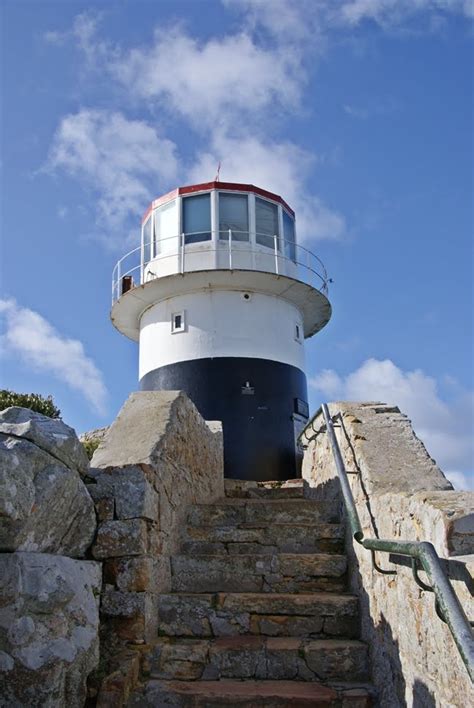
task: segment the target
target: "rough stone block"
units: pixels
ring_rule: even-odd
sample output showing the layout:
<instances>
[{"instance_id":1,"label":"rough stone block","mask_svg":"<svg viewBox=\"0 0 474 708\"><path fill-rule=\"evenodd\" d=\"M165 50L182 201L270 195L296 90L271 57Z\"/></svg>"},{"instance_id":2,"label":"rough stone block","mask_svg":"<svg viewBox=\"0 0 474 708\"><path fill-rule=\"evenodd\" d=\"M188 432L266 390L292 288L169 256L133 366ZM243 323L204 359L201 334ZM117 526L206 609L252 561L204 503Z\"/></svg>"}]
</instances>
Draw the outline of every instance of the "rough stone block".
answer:
<instances>
[{"instance_id":1,"label":"rough stone block","mask_svg":"<svg viewBox=\"0 0 474 708\"><path fill-rule=\"evenodd\" d=\"M234 527L240 525L245 528L264 524L277 525L282 524L299 525L310 524L314 525L321 522L339 522L338 511L326 504L304 499L291 499L287 501L275 500L264 501L243 499L230 503L226 501L210 504L201 504L191 507L188 517L188 522L190 526Z\"/></svg>"},{"instance_id":2,"label":"rough stone block","mask_svg":"<svg viewBox=\"0 0 474 708\"><path fill-rule=\"evenodd\" d=\"M147 597L147 593L131 592L122 592L106 587L102 596L101 609L101 613L107 616L133 617L145 614L145 606Z\"/></svg>"},{"instance_id":3,"label":"rough stone block","mask_svg":"<svg viewBox=\"0 0 474 708\"><path fill-rule=\"evenodd\" d=\"M113 498L103 498L95 502L95 505L97 516L99 522L110 521L114 519L114 512L115 506Z\"/></svg>"},{"instance_id":4,"label":"rough stone block","mask_svg":"<svg viewBox=\"0 0 474 708\"><path fill-rule=\"evenodd\" d=\"M146 465L161 478L160 467L164 462L172 463L174 475L179 478L184 475L194 498L211 501L224 495L223 470L223 452L222 433L210 429L188 397L183 392L171 391L142 392L132 393L93 456L92 465L103 469L113 467L117 468L132 465Z\"/></svg>"},{"instance_id":5,"label":"rough stone block","mask_svg":"<svg viewBox=\"0 0 474 708\"><path fill-rule=\"evenodd\" d=\"M338 591L343 589L345 583L344 576L346 569L346 557L333 554L315 554L311 555L297 554L281 554L272 556L258 555L234 556L192 556L178 555L172 557L172 587L175 592L235 592L237 587L242 592L282 592L286 593L332 589Z\"/></svg>"},{"instance_id":6,"label":"rough stone block","mask_svg":"<svg viewBox=\"0 0 474 708\"><path fill-rule=\"evenodd\" d=\"M77 470L67 467L52 454L45 451L29 440L0 433L0 550L6 552L20 551L47 552L78 557L82 556L93 540L96 524L94 505ZM40 415L40 421L35 420L34 437L39 437L40 425L45 417ZM12 428L19 432L28 425L3 424L3 428ZM4 412L25 410L11 408Z\"/></svg>"},{"instance_id":7,"label":"rough stone block","mask_svg":"<svg viewBox=\"0 0 474 708\"><path fill-rule=\"evenodd\" d=\"M101 568L99 563L76 560L57 555L33 553L14 553L0 555L0 654L3 658L0 674L0 692L5 706L25 706L53 708L66 705L75 708L82 708L86 695L85 683L88 675L97 665L99 656L99 598L101 583Z\"/></svg>"},{"instance_id":8,"label":"rough stone block","mask_svg":"<svg viewBox=\"0 0 474 708\"><path fill-rule=\"evenodd\" d=\"M358 636L358 602L355 596L324 593L298 594L249 593L236 592L197 595L189 593L161 594L159 598L159 633L171 636L194 637L209 637L230 636L241 634L306 637L326 635L352 637Z\"/></svg>"},{"instance_id":9,"label":"rough stone block","mask_svg":"<svg viewBox=\"0 0 474 708\"><path fill-rule=\"evenodd\" d=\"M95 480L88 484L88 488L96 504L107 498L113 498L115 502L115 516L119 519L144 518L153 521L159 521L159 495L155 490L150 480L151 474L135 464L126 467L110 468L104 471L96 469L91 469L90 478Z\"/></svg>"},{"instance_id":10,"label":"rough stone block","mask_svg":"<svg viewBox=\"0 0 474 708\"><path fill-rule=\"evenodd\" d=\"M306 708L339 705L338 692L333 689L316 682L288 681L228 680L219 682L210 680L197 682L152 680L132 694L129 705L134 708L155 708L159 706L169 706L175 708L195 708L200 705L209 708L221 708L225 706L240 706L248 708L256 706ZM370 705L370 696L364 706L360 702L354 704L353 708L365 708ZM350 702L345 702L343 708L349 708Z\"/></svg>"},{"instance_id":11,"label":"rough stone block","mask_svg":"<svg viewBox=\"0 0 474 708\"><path fill-rule=\"evenodd\" d=\"M200 678L203 672L204 666L208 661L209 657L209 642L190 640L184 644L171 642L164 639L155 645L147 658L147 669L153 677L162 678L172 678L178 680L192 680Z\"/></svg>"},{"instance_id":12,"label":"rough stone block","mask_svg":"<svg viewBox=\"0 0 474 708\"><path fill-rule=\"evenodd\" d=\"M115 668L102 682L96 705L99 708L116 708L126 705L131 691L137 683L139 674L140 664L140 658L138 652L125 652L114 658L113 665Z\"/></svg>"},{"instance_id":13,"label":"rough stone block","mask_svg":"<svg viewBox=\"0 0 474 708\"><path fill-rule=\"evenodd\" d=\"M106 582L115 585L117 589L126 592L142 592L149 591L157 593L167 589L170 583L170 564L169 557L161 555L153 558L141 556L130 558L115 558L112 560L107 560L104 565L104 577Z\"/></svg>"},{"instance_id":14,"label":"rough stone block","mask_svg":"<svg viewBox=\"0 0 474 708\"><path fill-rule=\"evenodd\" d=\"M184 681L199 680L245 679L313 681L317 680L354 681L364 681L367 677L367 648L363 643L352 640L309 640L293 637L270 638L254 636L232 636L210 640L164 638L157 641L151 649L145 648L144 657L147 672L154 679L180 680Z\"/></svg>"},{"instance_id":15,"label":"rough stone block","mask_svg":"<svg viewBox=\"0 0 474 708\"><path fill-rule=\"evenodd\" d=\"M73 428L69 427L61 419L54 419L26 408L18 407L11 407L0 411L0 433L28 440L42 450L48 453L69 468L74 469L82 475L87 474L89 467L89 461L86 453Z\"/></svg>"},{"instance_id":16,"label":"rough stone block","mask_svg":"<svg viewBox=\"0 0 474 708\"><path fill-rule=\"evenodd\" d=\"M361 642L354 640L339 640L329 639L310 642L304 647L304 656L307 666L318 678L325 679L348 677L353 681L362 681L368 678L367 646Z\"/></svg>"},{"instance_id":17,"label":"rough stone block","mask_svg":"<svg viewBox=\"0 0 474 708\"><path fill-rule=\"evenodd\" d=\"M94 558L101 559L124 556L136 556L159 552L160 541L159 536L159 530L151 523L141 519L131 519L127 520L120 520L106 521L99 526L96 540L92 549Z\"/></svg>"},{"instance_id":18,"label":"rough stone block","mask_svg":"<svg viewBox=\"0 0 474 708\"><path fill-rule=\"evenodd\" d=\"M146 642L146 636L145 617L141 615L129 618L117 617L107 617L103 616L101 619L101 627L107 639L105 642L117 646L117 642L135 644L139 645ZM154 638L152 633L150 633L150 641Z\"/></svg>"},{"instance_id":19,"label":"rough stone block","mask_svg":"<svg viewBox=\"0 0 474 708\"><path fill-rule=\"evenodd\" d=\"M112 618L114 621L112 625L114 635L121 639L129 641L149 641L155 638L157 633L158 599L156 595L148 592L121 592L107 586L102 595L101 606L101 615L105 618Z\"/></svg>"}]
</instances>

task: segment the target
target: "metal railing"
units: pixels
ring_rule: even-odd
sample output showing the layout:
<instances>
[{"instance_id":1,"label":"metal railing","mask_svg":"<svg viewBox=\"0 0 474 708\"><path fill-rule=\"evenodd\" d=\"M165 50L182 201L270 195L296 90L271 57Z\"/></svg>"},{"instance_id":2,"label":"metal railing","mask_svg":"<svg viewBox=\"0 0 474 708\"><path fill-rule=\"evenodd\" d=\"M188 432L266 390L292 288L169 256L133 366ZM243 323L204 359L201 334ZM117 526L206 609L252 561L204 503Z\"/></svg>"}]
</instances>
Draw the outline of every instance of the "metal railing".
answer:
<instances>
[{"instance_id":1,"label":"metal railing","mask_svg":"<svg viewBox=\"0 0 474 708\"><path fill-rule=\"evenodd\" d=\"M347 515L353 538L366 549L372 552L373 559L376 551L410 557L415 582L424 590L434 593L437 614L448 626L472 681L474 681L474 638L470 623L449 580L434 546L430 542L407 541L391 539L365 538L350 485L340 449L334 430L333 420L329 412L327 404L322 404L312 421L322 412L334 459ZM426 572L430 585L424 583L418 576L419 565ZM397 571L383 571L374 563L376 569L386 574L391 574Z\"/></svg>"},{"instance_id":2,"label":"metal railing","mask_svg":"<svg viewBox=\"0 0 474 708\"><path fill-rule=\"evenodd\" d=\"M127 280L127 289L164 276L198 270L196 258L202 255L214 253L219 262L209 265L203 264L202 269L228 269L257 270L293 277L314 287L326 295L328 291L329 278L323 263L313 252L291 240L284 239L276 235L230 230L225 231L184 233L145 243L125 254L115 265L112 276L112 305L126 292L122 284ZM156 273L153 268L159 269L162 264L166 266L163 273ZM247 254L244 264L242 259Z\"/></svg>"}]
</instances>

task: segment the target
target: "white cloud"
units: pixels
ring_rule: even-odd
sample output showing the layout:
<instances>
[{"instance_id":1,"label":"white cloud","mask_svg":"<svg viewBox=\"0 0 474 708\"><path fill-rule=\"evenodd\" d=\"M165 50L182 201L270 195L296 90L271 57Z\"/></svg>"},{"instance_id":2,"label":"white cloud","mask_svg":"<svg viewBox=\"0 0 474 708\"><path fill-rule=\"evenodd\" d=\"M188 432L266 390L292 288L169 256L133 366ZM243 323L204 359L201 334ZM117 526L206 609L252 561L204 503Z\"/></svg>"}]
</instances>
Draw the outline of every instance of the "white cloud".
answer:
<instances>
[{"instance_id":1,"label":"white cloud","mask_svg":"<svg viewBox=\"0 0 474 708\"><path fill-rule=\"evenodd\" d=\"M474 488L474 449L471 434L474 415L474 398L471 393L459 392L456 398L448 402L440 397L436 380L419 370L406 372L397 367L391 360L368 359L358 369L345 377L341 377L334 370L324 370L310 380L310 385L328 399L360 401L375 400L396 405L411 418L417 434L424 442L429 452L454 483L462 483L467 488Z\"/></svg>"},{"instance_id":2,"label":"white cloud","mask_svg":"<svg viewBox=\"0 0 474 708\"><path fill-rule=\"evenodd\" d=\"M103 238L112 244L123 244L127 231L125 225L129 217L133 216L135 227L149 202L161 188L167 188L176 178L178 162L174 142L160 137L155 129L143 121L126 119L121 113L104 110L81 109L78 113L65 116L61 121L54 137L45 169L53 174L63 172L80 179L96 191L96 222Z\"/></svg>"},{"instance_id":3,"label":"white cloud","mask_svg":"<svg viewBox=\"0 0 474 708\"><path fill-rule=\"evenodd\" d=\"M297 53L257 45L249 34L243 33L210 39L206 42L200 42L176 26L164 30L160 29L155 32L153 46L137 48L110 61L109 68L118 81L139 98L158 101L170 112L182 116L198 128L211 128L232 124L233 131L252 117L270 109L274 110L276 105L282 105L293 110L299 103L304 74L300 66Z\"/></svg>"},{"instance_id":4,"label":"white cloud","mask_svg":"<svg viewBox=\"0 0 474 708\"><path fill-rule=\"evenodd\" d=\"M445 475L452 484L456 490L474 490L474 484L472 474L465 474L458 471L453 471L448 470L444 471Z\"/></svg>"},{"instance_id":5,"label":"white cloud","mask_svg":"<svg viewBox=\"0 0 474 708\"><path fill-rule=\"evenodd\" d=\"M369 115L369 110L364 107L359 107L354 105L348 104L344 104L343 107L344 112L352 117L362 120L368 119Z\"/></svg>"},{"instance_id":6,"label":"white cloud","mask_svg":"<svg viewBox=\"0 0 474 708\"><path fill-rule=\"evenodd\" d=\"M474 5L472 0L349 0L341 3L338 17L341 22L353 26L360 24L363 20L372 20L384 28L398 26L421 13L430 14L441 12L450 12L464 15L468 17L474 17Z\"/></svg>"},{"instance_id":7,"label":"white cloud","mask_svg":"<svg viewBox=\"0 0 474 708\"><path fill-rule=\"evenodd\" d=\"M212 179L215 174L217 164L221 162L220 180L255 184L281 195L296 212L297 219L298 237L300 241L323 239L341 239L345 231L345 222L343 217L323 204L321 200L308 189L309 175L315 159L313 155L290 142L279 142L263 141L257 137L231 138L225 133L216 133L213 137L211 150L198 156L195 164L189 171L188 176L191 182Z\"/></svg>"},{"instance_id":8,"label":"white cloud","mask_svg":"<svg viewBox=\"0 0 474 708\"><path fill-rule=\"evenodd\" d=\"M114 56L115 51L109 43L98 38L98 30L102 17L101 13L84 12L77 15L74 19L71 29L63 32L59 31L48 31L44 33L43 38L46 43L56 46L62 46L74 43L84 54L89 67L91 67L98 64L100 60L107 62Z\"/></svg>"},{"instance_id":9,"label":"white cloud","mask_svg":"<svg viewBox=\"0 0 474 708\"><path fill-rule=\"evenodd\" d=\"M248 27L254 31L260 27L284 44L311 39L315 50L317 40L322 41L321 31L323 23L324 14L327 8L327 3L316 0L274 0L270 2L266 0L222 0L224 5L243 14Z\"/></svg>"},{"instance_id":10,"label":"white cloud","mask_svg":"<svg viewBox=\"0 0 474 708\"><path fill-rule=\"evenodd\" d=\"M97 413L104 416L106 412L107 391L101 373L90 358L86 356L82 343L74 339L69 339L59 334L49 322L36 312L18 305L14 299L0 300L0 314L4 316L5 324L2 340L5 350L36 369L50 374L82 394Z\"/></svg>"},{"instance_id":11,"label":"white cloud","mask_svg":"<svg viewBox=\"0 0 474 708\"><path fill-rule=\"evenodd\" d=\"M248 24L254 29L260 27L282 42L306 41L324 47L331 33L356 27L365 21L371 21L377 24L384 30L407 27L412 20L427 19L426 28L431 31L439 26L432 18L441 18L443 14L457 14L470 18L474 17L474 0L297 0L237 0L222 0L223 4L243 13Z\"/></svg>"}]
</instances>

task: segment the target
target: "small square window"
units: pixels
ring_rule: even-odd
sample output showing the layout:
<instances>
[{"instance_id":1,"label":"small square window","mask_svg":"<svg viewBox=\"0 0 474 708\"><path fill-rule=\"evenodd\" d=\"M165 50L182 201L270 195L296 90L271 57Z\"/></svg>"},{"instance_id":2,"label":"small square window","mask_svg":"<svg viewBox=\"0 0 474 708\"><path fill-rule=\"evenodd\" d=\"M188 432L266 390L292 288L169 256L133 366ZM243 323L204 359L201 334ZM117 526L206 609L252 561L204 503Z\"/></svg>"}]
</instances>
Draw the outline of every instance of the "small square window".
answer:
<instances>
[{"instance_id":1,"label":"small square window","mask_svg":"<svg viewBox=\"0 0 474 708\"><path fill-rule=\"evenodd\" d=\"M185 331L185 311L174 313L171 316L171 329L172 333L182 332Z\"/></svg>"}]
</instances>

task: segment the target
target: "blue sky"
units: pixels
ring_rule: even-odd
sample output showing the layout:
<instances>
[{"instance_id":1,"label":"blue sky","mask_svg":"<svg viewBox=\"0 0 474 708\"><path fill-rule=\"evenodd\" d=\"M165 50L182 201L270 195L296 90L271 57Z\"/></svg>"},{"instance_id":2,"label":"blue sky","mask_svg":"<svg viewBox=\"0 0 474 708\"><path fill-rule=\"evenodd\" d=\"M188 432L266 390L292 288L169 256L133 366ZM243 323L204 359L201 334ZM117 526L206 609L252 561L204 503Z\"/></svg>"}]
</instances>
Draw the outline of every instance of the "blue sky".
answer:
<instances>
[{"instance_id":1,"label":"blue sky","mask_svg":"<svg viewBox=\"0 0 474 708\"><path fill-rule=\"evenodd\" d=\"M137 347L114 330L109 321L111 270L118 257L138 243L140 218L150 200L177 185L212 179L221 160L221 180L248 181L281 194L297 212L298 239L320 255L332 278L333 320L306 348L312 410L324 399L376 399L398 404L410 417L429 450L458 486L473 486L473 259L472 24L474 4L469 0L241 0L59 2L4 0L2 4L2 299L2 387L53 395L66 421L80 431L109 423L137 382Z\"/></svg>"}]
</instances>

